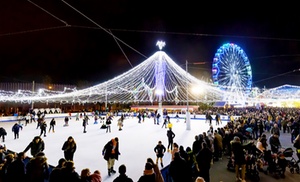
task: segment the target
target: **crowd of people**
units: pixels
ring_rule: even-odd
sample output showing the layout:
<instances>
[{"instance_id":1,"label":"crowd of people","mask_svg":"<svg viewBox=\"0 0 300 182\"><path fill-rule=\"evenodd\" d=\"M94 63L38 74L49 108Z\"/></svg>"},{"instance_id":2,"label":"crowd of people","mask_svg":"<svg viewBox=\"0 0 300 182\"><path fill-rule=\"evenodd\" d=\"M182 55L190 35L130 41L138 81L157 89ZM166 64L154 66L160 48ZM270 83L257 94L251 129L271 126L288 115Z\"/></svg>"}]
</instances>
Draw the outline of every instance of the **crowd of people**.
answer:
<instances>
[{"instance_id":1,"label":"crowd of people","mask_svg":"<svg viewBox=\"0 0 300 182\"><path fill-rule=\"evenodd\" d=\"M286 132L291 134L291 141L296 150L298 158L300 157L300 138L299 133L300 129L299 112L297 109L285 109L275 108L257 109L253 108L247 109L240 109L222 110L214 108L216 110L207 111L203 111L203 114L207 114L207 121L205 121L210 127L208 131L199 134L195 136L195 140L191 142L191 146L184 147L176 142L176 136L172 129L172 125L168 125L166 133L168 140L167 148L161 141L154 145L153 149L157 157L154 161L150 158L146 158L144 171L137 182L151 181L156 182L165 180L162 176L159 166L163 167L168 166L168 177L174 182L184 181L189 182L202 181L207 182L211 182L210 172L211 166L225 156L234 156L236 175L236 180L246 182L245 169L245 160L243 144L250 141L254 142L258 150L263 151L270 150L276 154L281 146L280 139L280 134ZM78 181L98 182L102 181L102 177L105 173L96 170L91 174L89 168L82 169L80 174L75 171L75 165L73 159L76 148L76 142L72 136L68 137L61 147L64 153L64 158L59 159L58 164L50 172L46 157L43 152L45 145L41 136L45 137L44 132L41 128L40 136L35 136L33 139L23 151L15 154L7 153L5 146L0 146L0 181L7 182L21 181L36 182L47 180L52 181L70 181L74 182ZM117 172L114 166L120 154L119 147L119 137L114 137L103 146L102 154L107 163L107 173L110 177ZM133 181L130 177L126 175L126 164L121 164L118 168L119 175L115 177L114 182L123 181ZM211 115L221 115L229 115L230 121L224 126L219 125L221 121L220 117L215 118L218 124L215 129L211 124L212 119ZM162 162L166 151L172 155L170 163L166 165ZM30 150L32 156L29 161L25 164L26 152ZM159 124L157 116L154 118L155 124ZM55 121L50 130L54 131ZM266 133L270 134L270 138L266 138ZM171 123L169 117L165 120ZM15 134L15 140L19 136ZM41 127L41 122L37 127Z\"/></svg>"}]
</instances>

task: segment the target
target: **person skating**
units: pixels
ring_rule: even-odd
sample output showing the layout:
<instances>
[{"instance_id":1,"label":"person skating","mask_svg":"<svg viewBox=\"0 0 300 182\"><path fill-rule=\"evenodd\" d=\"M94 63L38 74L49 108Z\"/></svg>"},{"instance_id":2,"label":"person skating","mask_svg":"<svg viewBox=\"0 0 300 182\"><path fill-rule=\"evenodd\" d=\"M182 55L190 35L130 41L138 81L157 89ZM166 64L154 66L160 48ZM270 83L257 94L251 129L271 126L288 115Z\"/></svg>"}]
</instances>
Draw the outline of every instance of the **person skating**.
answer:
<instances>
[{"instance_id":1,"label":"person skating","mask_svg":"<svg viewBox=\"0 0 300 182\"><path fill-rule=\"evenodd\" d=\"M155 145L154 151L156 154L156 158L157 156L156 160L156 164L158 164L158 160L160 160L161 166L162 168L163 166L163 158L165 151L166 153L166 149L165 147L160 140L156 146Z\"/></svg>"},{"instance_id":2,"label":"person skating","mask_svg":"<svg viewBox=\"0 0 300 182\"><path fill-rule=\"evenodd\" d=\"M167 131L168 144L167 148L168 152L171 152L173 148L173 143L175 136L175 134L172 130L172 128L168 128L170 129Z\"/></svg>"},{"instance_id":3,"label":"person skating","mask_svg":"<svg viewBox=\"0 0 300 182\"><path fill-rule=\"evenodd\" d=\"M73 137L71 136L69 136L67 140L68 141L65 141L62 147L62 149L64 152L64 156L67 161L73 161L74 153L76 152L77 146L75 141Z\"/></svg>"},{"instance_id":4,"label":"person skating","mask_svg":"<svg viewBox=\"0 0 300 182\"><path fill-rule=\"evenodd\" d=\"M107 142L102 151L102 156L103 154L104 158L107 162L108 173L109 177L113 172L113 174L117 172L114 169L115 160L118 160L119 154L120 156L119 147L119 141L118 137L116 137Z\"/></svg>"},{"instance_id":5,"label":"person skating","mask_svg":"<svg viewBox=\"0 0 300 182\"><path fill-rule=\"evenodd\" d=\"M35 136L34 138L25 149L23 152L26 153L30 148L31 150L31 155L34 157L40 152L44 151L45 147L45 143L44 142L40 136Z\"/></svg>"},{"instance_id":6,"label":"person skating","mask_svg":"<svg viewBox=\"0 0 300 182\"><path fill-rule=\"evenodd\" d=\"M46 121L42 121L40 125L40 131L41 129L40 136L43 135L44 135L45 138L46 136L46 131L47 125Z\"/></svg>"},{"instance_id":7,"label":"person skating","mask_svg":"<svg viewBox=\"0 0 300 182\"><path fill-rule=\"evenodd\" d=\"M24 129L23 128L22 125L21 125L17 123L15 123L12 128L12 132L14 133L14 139L18 139L19 138L19 134L20 130Z\"/></svg>"},{"instance_id":8,"label":"person skating","mask_svg":"<svg viewBox=\"0 0 300 182\"><path fill-rule=\"evenodd\" d=\"M50 125L48 133L51 131L51 128L53 133L55 132L54 126L56 125L56 122L54 118L52 118L51 122L50 120Z\"/></svg>"}]
</instances>

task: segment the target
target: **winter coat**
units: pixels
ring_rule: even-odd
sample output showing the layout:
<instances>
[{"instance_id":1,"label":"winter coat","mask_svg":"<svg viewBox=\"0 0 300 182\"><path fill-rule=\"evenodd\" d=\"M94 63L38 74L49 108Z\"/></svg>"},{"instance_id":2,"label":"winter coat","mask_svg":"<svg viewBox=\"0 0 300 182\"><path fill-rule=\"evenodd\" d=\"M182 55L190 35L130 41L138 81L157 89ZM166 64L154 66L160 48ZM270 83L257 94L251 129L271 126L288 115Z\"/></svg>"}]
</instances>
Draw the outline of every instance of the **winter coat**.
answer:
<instances>
[{"instance_id":1,"label":"winter coat","mask_svg":"<svg viewBox=\"0 0 300 182\"><path fill-rule=\"evenodd\" d=\"M104 159L108 161L109 158L113 158L117 160L118 160L118 156L120 155L119 150L119 142L117 142L115 149L115 153L112 153L113 147L113 143L111 139L104 147L102 151L103 156L104 154Z\"/></svg>"},{"instance_id":2,"label":"winter coat","mask_svg":"<svg viewBox=\"0 0 300 182\"><path fill-rule=\"evenodd\" d=\"M22 126L18 124L14 124L12 128L12 131L15 133L19 133L20 129L22 130L24 128Z\"/></svg>"},{"instance_id":3,"label":"winter coat","mask_svg":"<svg viewBox=\"0 0 300 182\"><path fill-rule=\"evenodd\" d=\"M31 150L31 155L34 156L40 152L44 151L45 147L44 141L40 140L37 144L35 141L30 142L28 146L26 147L24 151L26 153L30 148Z\"/></svg>"},{"instance_id":4,"label":"winter coat","mask_svg":"<svg viewBox=\"0 0 300 182\"><path fill-rule=\"evenodd\" d=\"M4 135L8 135L7 134L6 130L2 127L0 127L0 136Z\"/></svg>"}]
</instances>

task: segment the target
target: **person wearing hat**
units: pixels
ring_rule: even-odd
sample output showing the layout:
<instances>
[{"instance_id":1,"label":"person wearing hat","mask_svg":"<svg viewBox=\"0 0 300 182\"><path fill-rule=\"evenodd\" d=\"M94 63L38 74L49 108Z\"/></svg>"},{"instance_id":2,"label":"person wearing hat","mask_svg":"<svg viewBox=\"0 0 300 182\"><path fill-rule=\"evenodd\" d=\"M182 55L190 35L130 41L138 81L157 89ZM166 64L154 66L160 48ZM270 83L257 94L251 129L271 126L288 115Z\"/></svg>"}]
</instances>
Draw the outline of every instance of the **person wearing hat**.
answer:
<instances>
[{"instance_id":1,"label":"person wearing hat","mask_svg":"<svg viewBox=\"0 0 300 182\"><path fill-rule=\"evenodd\" d=\"M119 148L119 141L118 137L116 137L107 142L102 151L102 155L103 155L105 160L107 161L108 173L109 177L111 174L111 173L115 173L117 172L113 169L114 167L115 160L118 160L118 156L120 155Z\"/></svg>"}]
</instances>

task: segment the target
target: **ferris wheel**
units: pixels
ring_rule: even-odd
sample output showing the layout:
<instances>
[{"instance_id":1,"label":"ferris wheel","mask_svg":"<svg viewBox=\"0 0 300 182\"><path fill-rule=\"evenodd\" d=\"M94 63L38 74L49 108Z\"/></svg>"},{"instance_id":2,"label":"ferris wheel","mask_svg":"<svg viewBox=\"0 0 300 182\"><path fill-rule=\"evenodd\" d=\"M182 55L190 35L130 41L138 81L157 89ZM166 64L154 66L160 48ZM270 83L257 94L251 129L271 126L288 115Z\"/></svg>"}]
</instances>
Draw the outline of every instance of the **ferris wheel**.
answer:
<instances>
[{"instance_id":1,"label":"ferris wheel","mask_svg":"<svg viewBox=\"0 0 300 182\"><path fill-rule=\"evenodd\" d=\"M219 48L215 54L212 65L212 77L214 85L216 85L221 89L239 96L240 97L250 93L252 84L252 72L250 63L246 54L238 45L231 43L226 43Z\"/></svg>"}]
</instances>

